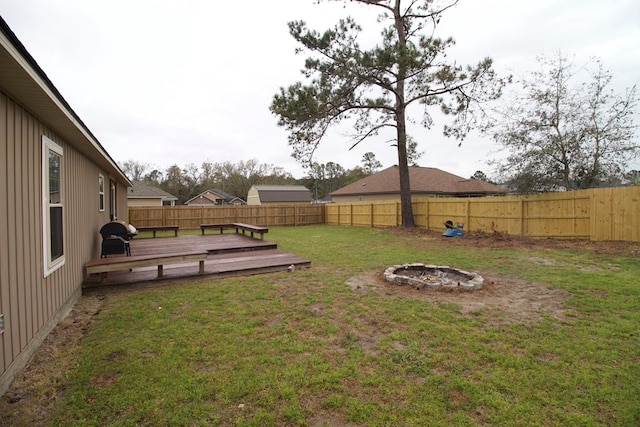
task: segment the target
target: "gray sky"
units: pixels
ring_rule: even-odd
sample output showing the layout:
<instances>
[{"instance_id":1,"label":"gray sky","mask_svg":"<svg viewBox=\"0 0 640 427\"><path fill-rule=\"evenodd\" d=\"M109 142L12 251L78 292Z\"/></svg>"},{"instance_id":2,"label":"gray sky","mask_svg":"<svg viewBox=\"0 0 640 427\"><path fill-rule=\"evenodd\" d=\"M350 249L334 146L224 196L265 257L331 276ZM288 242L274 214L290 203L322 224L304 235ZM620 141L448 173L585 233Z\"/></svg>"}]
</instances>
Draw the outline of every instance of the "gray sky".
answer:
<instances>
[{"instance_id":1,"label":"gray sky","mask_svg":"<svg viewBox=\"0 0 640 427\"><path fill-rule=\"evenodd\" d=\"M286 132L278 126L268 108L277 90L301 79L300 70L306 55L294 55L296 45L287 28L287 21L302 19L317 30L325 30L349 13L365 26L372 15L368 8L350 3L310 0L258 0L232 1L189 0L181 2L160 0L0 0L0 13L60 92L116 161L136 160L164 169L169 166L253 159L284 168L299 179L305 173L290 155ZM540 0L533 2L506 0L462 0L458 6L446 13L436 35L455 37L457 44L448 57L462 64L473 64L489 55L500 73L519 75L534 69L536 55L552 55L559 50L575 57L576 64L586 62L592 55L601 58L606 69L610 70L620 91L640 81L640 3L636 0ZM491 172L485 161L496 156L492 142L472 134L461 146L441 135L444 122L437 118L433 129L412 133L420 151L426 152L418 163L423 166L435 167L466 177L478 170ZM315 158L319 163L336 162L348 169L359 165L364 153L372 151L385 168L397 163L395 150L382 138L374 139L348 152L347 129L337 128L325 142Z\"/></svg>"}]
</instances>

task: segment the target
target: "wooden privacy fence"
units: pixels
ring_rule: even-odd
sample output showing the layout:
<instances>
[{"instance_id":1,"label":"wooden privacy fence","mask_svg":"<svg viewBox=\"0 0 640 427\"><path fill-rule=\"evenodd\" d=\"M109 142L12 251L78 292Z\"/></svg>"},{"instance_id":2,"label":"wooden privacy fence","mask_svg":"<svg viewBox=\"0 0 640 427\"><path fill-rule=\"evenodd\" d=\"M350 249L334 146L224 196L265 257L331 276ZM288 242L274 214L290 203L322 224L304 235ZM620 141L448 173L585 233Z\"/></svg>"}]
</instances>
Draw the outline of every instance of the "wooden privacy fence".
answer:
<instances>
[{"instance_id":1,"label":"wooden privacy fence","mask_svg":"<svg viewBox=\"0 0 640 427\"><path fill-rule=\"evenodd\" d=\"M464 223L464 230L488 232L496 231L516 235L537 238L556 238L640 241L640 186L633 186L530 195L485 197L479 198L426 198L413 200L414 219L417 226L437 231L445 229L444 222L450 220L456 223ZM325 223L356 226L397 226L401 224L401 209L399 200L329 204L325 206Z\"/></svg>"},{"instance_id":2,"label":"wooden privacy fence","mask_svg":"<svg viewBox=\"0 0 640 427\"><path fill-rule=\"evenodd\" d=\"M317 224L324 224L324 210L322 205L312 204L281 204L283 205L237 206L172 206L142 207L129 207L129 222L135 226L143 227L156 226L176 225L183 229L200 229L200 224L209 223L248 223L260 226L293 226Z\"/></svg>"},{"instance_id":3,"label":"wooden privacy fence","mask_svg":"<svg viewBox=\"0 0 640 427\"><path fill-rule=\"evenodd\" d=\"M640 186L634 186L529 195L470 198L426 198L413 200L414 219L417 226L436 231L445 230L444 222L450 220L456 223L463 223L465 231L499 232L515 235L539 238L554 238L640 241ZM221 206L129 207L129 221L136 226L177 225L182 229L198 229L201 223L225 223L236 222L249 223L261 226L293 226L319 224L383 227L401 225L401 211L400 202L395 200L384 201L344 203L243 206Z\"/></svg>"}]
</instances>

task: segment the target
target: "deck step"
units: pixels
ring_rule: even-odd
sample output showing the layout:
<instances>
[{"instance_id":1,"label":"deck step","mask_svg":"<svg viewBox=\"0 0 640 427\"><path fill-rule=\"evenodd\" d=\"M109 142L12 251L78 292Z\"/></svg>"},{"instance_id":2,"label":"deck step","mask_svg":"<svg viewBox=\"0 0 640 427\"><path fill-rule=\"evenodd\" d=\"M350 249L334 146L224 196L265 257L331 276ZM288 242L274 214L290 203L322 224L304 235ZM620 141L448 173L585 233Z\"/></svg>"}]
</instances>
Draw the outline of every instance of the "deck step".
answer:
<instances>
[{"instance_id":1,"label":"deck step","mask_svg":"<svg viewBox=\"0 0 640 427\"><path fill-rule=\"evenodd\" d=\"M130 271L110 271L104 283L99 283L99 278L92 274L86 278L83 288L104 287L116 287L127 286L131 288L179 279L198 280L205 278L217 278L265 273L288 270L291 265L298 269L308 268L312 263L308 260L278 249L276 243L234 233L225 234L191 235L172 237L140 239L133 238L130 244L133 257L161 257L171 253L191 251L204 251L207 255L201 275L197 264L188 263L164 266L162 277L158 278L157 267L142 267L134 268Z\"/></svg>"}]
</instances>

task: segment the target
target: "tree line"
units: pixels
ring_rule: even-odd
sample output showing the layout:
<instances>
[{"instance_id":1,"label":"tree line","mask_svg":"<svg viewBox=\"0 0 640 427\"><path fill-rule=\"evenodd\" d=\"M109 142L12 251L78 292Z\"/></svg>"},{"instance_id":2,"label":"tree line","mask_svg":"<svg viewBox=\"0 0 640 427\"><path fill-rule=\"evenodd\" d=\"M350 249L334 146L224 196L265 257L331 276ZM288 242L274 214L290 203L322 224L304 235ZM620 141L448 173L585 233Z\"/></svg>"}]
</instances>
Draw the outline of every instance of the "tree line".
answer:
<instances>
[{"instance_id":1,"label":"tree line","mask_svg":"<svg viewBox=\"0 0 640 427\"><path fill-rule=\"evenodd\" d=\"M181 204L204 191L211 189L221 190L230 195L246 200L249 189L254 185L303 185L311 191L315 200L322 200L328 197L329 193L378 171L382 166L373 153L365 153L360 166L348 169L337 163L331 162L324 164L313 163L305 177L298 179L281 167L263 163L255 159L232 162L204 162L198 165L192 163L182 167L175 164L163 170L148 163L130 160L118 164L129 179L157 187L177 197L177 203Z\"/></svg>"}]
</instances>

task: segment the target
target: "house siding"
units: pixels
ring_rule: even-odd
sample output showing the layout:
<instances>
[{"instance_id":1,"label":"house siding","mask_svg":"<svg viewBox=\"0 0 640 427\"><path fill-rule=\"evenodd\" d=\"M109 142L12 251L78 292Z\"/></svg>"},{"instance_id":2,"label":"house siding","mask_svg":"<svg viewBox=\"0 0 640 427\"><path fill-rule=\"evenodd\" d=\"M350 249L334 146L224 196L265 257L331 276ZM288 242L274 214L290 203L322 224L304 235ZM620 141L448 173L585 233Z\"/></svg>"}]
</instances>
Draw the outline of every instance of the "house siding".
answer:
<instances>
[{"instance_id":1,"label":"house siding","mask_svg":"<svg viewBox=\"0 0 640 427\"><path fill-rule=\"evenodd\" d=\"M25 366L31 356L54 326L66 315L80 295L84 272L84 265L88 260L100 256L100 226L109 220L109 211L98 212L98 175L118 180L91 162L75 148L66 142L24 108L0 91L0 200L4 202L0 207L0 314L4 315L4 331L0 335L0 392L4 392L11 382L16 372ZM63 148L63 180L62 185L64 201L64 242L65 264L44 278L43 253L41 142L43 134ZM128 215L126 186L119 182L116 189L117 199L117 212L124 218ZM110 196L105 192L107 202Z\"/></svg>"},{"instance_id":2,"label":"house siding","mask_svg":"<svg viewBox=\"0 0 640 427\"><path fill-rule=\"evenodd\" d=\"M257 190L253 187L251 187L248 192L247 197L247 205L260 205L260 198Z\"/></svg>"},{"instance_id":3,"label":"house siding","mask_svg":"<svg viewBox=\"0 0 640 427\"><path fill-rule=\"evenodd\" d=\"M154 207L163 206L162 199L160 198L128 198L128 207Z\"/></svg>"}]
</instances>

